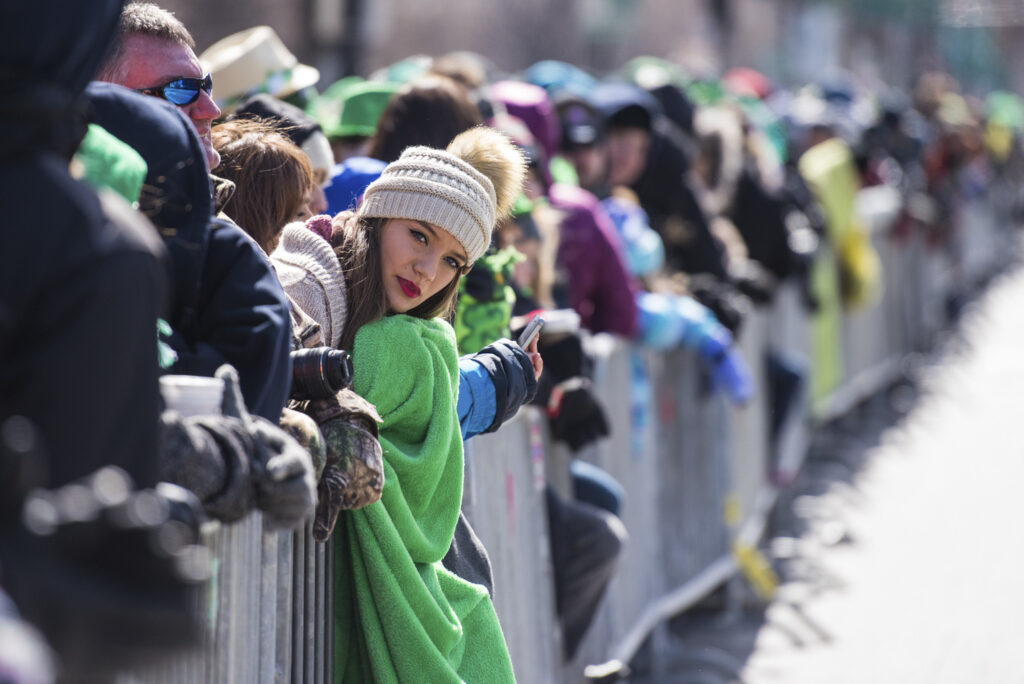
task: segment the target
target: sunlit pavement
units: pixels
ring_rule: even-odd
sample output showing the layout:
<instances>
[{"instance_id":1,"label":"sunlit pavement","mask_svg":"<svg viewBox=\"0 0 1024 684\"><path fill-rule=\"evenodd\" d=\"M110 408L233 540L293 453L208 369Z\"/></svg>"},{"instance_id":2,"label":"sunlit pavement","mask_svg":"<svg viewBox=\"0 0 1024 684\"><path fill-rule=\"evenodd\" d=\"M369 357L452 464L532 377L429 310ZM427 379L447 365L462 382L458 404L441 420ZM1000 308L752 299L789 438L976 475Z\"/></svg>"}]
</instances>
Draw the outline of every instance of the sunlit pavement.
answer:
<instances>
[{"instance_id":1,"label":"sunlit pavement","mask_svg":"<svg viewBox=\"0 0 1024 684\"><path fill-rule=\"evenodd\" d=\"M687 650L706 648L734 655L747 684L911 684L1003 684L1024 681L1024 273L1017 271L994 282L988 291L964 310L960 329L917 372L917 388L884 396L841 424L813 450L796 496L787 503L769 547L784 580L777 600L764 612L753 610L729 617L683 617L675 630ZM688 666L667 674L664 681L709 682L740 681Z\"/></svg>"}]
</instances>

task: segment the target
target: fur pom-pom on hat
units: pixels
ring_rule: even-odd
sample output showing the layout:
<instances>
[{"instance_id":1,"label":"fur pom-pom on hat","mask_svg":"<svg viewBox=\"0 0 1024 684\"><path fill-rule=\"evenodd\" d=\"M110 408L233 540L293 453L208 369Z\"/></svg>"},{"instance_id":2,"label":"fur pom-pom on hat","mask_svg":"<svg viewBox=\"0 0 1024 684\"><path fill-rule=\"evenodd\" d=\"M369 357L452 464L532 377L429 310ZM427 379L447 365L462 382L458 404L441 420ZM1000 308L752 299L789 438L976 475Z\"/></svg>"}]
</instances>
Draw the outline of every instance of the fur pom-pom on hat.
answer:
<instances>
[{"instance_id":1,"label":"fur pom-pom on hat","mask_svg":"<svg viewBox=\"0 0 1024 684\"><path fill-rule=\"evenodd\" d=\"M522 153L505 135L485 127L477 127L456 136L445 151L419 146L406 149L400 158L386 167L380 177L367 188L357 214L362 217L400 218L424 221L439 226L457 239L466 251L469 262L474 262L486 251L497 219L507 215L521 190L526 166Z\"/></svg>"},{"instance_id":2,"label":"fur pom-pom on hat","mask_svg":"<svg viewBox=\"0 0 1024 684\"><path fill-rule=\"evenodd\" d=\"M496 220L507 217L522 189L526 171L526 162L523 153L506 135L492 128L481 126L464 132L454 138L447 148L448 152L467 162L491 181L496 195Z\"/></svg>"}]
</instances>

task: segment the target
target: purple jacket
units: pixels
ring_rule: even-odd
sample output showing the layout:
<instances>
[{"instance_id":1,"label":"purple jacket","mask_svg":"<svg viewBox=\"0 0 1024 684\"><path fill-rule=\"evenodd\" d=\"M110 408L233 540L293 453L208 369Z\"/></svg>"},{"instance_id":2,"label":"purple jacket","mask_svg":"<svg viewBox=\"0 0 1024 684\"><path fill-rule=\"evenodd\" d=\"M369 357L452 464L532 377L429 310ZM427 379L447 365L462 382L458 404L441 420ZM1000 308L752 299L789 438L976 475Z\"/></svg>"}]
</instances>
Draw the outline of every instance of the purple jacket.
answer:
<instances>
[{"instance_id":1,"label":"purple jacket","mask_svg":"<svg viewBox=\"0 0 1024 684\"><path fill-rule=\"evenodd\" d=\"M635 299L638 289L625 267L614 226L595 196L586 190L569 185L555 184L550 189L549 197L551 206L566 214L561 222L558 261L568 273L570 306L580 314L582 327L594 332L609 332L633 339L638 333L638 314Z\"/></svg>"}]
</instances>

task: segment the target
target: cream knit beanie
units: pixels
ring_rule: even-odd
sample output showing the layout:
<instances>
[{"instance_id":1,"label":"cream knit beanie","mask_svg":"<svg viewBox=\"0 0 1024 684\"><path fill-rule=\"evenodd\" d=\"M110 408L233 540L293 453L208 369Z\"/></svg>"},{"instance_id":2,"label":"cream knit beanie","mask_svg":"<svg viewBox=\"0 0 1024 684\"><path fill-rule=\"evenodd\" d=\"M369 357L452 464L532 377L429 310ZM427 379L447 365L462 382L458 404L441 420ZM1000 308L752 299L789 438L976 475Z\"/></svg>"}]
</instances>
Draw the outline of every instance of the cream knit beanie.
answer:
<instances>
[{"instance_id":1,"label":"cream knit beanie","mask_svg":"<svg viewBox=\"0 0 1024 684\"><path fill-rule=\"evenodd\" d=\"M507 211L521 187L525 166L522 155L508 139L495 131L480 127L457 136L448 149L459 153L419 146L407 148L399 159L387 166L379 178L369 185L358 210L359 217L400 218L424 221L441 227L458 240L466 251L469 263L476 261L488 248L496 219Z\"/></svg>"}]
</instances>

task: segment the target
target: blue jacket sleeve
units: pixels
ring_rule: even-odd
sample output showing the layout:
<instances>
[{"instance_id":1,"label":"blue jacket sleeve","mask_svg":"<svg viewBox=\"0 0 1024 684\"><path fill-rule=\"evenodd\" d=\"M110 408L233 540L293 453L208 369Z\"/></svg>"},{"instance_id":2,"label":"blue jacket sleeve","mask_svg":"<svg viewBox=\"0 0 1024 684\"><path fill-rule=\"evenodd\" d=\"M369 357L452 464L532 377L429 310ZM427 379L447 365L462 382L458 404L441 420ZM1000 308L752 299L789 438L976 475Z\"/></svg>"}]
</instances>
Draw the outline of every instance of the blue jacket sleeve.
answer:
<instances>
[{"instance_id":1,"label":"blue jacket sleeve","mask_svg":"<svg viewBox=\"0 0 1024 684\"><path fill-rule=\"evenodd\" d=\"M197 320L191 330L176 331L169 341L179 359L170 372L211 376L221 364L230 363L238 371L242 393L249 411L277 423L290 391L291 370L290 357L290 311L287 299L269 262L255 243L236 226L216 219L211 226L210 239L201 279Z\"/></svg>"},{"instance_id":2,"label":"blue jacket sleeve","mask_svg":"<svg viewBox=\"0 0 1024 684\"><path fill-rule=\"evenodd\" d=\"M469 356L459 359L459 384L457 408L463 440L486 431L493 423L497 410L495 388L490 376L481 363Z\"/></svg>"}]
</instances>

